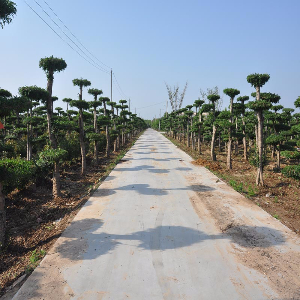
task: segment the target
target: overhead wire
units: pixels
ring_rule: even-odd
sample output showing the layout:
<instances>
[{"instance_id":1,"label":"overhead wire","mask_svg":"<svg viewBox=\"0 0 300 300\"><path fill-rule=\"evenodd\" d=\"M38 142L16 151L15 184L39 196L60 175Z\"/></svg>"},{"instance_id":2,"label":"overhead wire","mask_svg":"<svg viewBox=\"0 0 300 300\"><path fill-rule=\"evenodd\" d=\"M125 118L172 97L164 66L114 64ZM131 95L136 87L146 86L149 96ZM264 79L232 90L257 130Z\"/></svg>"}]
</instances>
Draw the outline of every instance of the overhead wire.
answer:
<instances>
[{"instance_id":1,"label":"overhead wire","mask_svg":"<svg viewBox=\"0 0 300 300\"><path fill-rule=\"evenodd\" d=\"M45 10L36 0L34 0L35 2L41 9L50 19L60 30L70 41L70 42L74 44L74 46L78 48L81 53L86 56L87 60L88 59L101 69L101 71L106 72L104 73L108 73L110 72L106 70L96 62L79 47L64 31L53 19Z\"/></svg>"},{"instance_id":2,"label":"overhead wire","mask_svg":"<svg viewBox=\"0 0 300 300\"><path fill-rule=\"evenodd\" d=\"M137 108L135 109L142 109L154 106L164 103L166 102L164 101L162 102L156 103L148 106Z\"/></svg>"},{"instance_id":3,"label":"overhead wire","mask_svg":"<svg viewBox=\"0 0 300 300\"><path fill-rule=\"evenodd\" d=\"M80 56L87 62L94 67L103 72L110 75L110 71L106 70L105 68L101 66L97 63L78 46L64 31L53 19L36 0L34 0L35 2L50 19L61 31L86 57L85 57L80 53L75 48L71 46L69 42L64 39L50 24L38 13L34 9L26 0L23 1L27 4L27 5L45 24L64 42L74 51ZM107 67L107 68L111 68L105 64L101 61L87 49L71 31L64 23L54 11L46 1L44 1L45 3L53 13L63 25L78 42L87 52L103 65ZM128 98L123 91L118 81L114 72L112 72L113 77L112 79L114 84L117 89L117 90L121 97L126 99Z\"/></svg>"},{"instance_id":4,"label":"overhead wire","mask_svg":"<svg viewBox=\"0 0 300 300\"><path fill-rule=\"evenodd\" d=\"M110 67L104 63L100 60L85 47L80 41L72 32L59 17L50 6L46 1L44 1L45 3L53 13L63 25L71 34L79 43L86 51L96 59L102 64L109 69L111 69L111 67Z\"/></svg>"}]
</instances>

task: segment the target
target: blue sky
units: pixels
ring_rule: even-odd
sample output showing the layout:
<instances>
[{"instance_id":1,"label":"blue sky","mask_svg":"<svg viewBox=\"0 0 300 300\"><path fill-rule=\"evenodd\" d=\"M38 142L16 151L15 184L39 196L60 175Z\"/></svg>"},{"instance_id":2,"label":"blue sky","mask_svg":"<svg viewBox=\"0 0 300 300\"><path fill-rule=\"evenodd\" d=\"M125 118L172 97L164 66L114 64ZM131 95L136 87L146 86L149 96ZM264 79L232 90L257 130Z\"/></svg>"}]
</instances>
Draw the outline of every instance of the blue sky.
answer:
<instances>
[{"instance_id":1,"label":"blue sky","mask_svg":"<svg viewBox=\"0 0 300 300\"><path fill-rule=\"evenodd\" d=\"M147 1L143 0L112 1L46 0L49 5L72 32L90 52L107 66L101 65L109 72L111 67L122 90L118 90L117 83L113 84L113 101L131 98L131 111L136 110L141 117L148 119L159 116L160 110L165 111L167 96L165 82L172 86L178 84L182 89L188 81L188 87L183 105L192 104L200 95L199 90L218 86L221 91L226 87L239 89L242 95L249 95L255 90L247 83L246 76L252 73L268 73L271 77L268 83L263 87L262 91L277 93L281 96L281 105L294 108L293 103L300 94L300 21L299 16L300 0L259 0L248 1L238 0L212 0L208 1L184 0ZM56 106L67 107L61 100L66 97L77 99L78 88L73 86L72 78L86 78L92 82L92 87L102 89L105 96L110 97L110 75L97 69L88 63L59 38L42 20L31 11L24 1L16 1L18 12L12 23L0 30L0 87L17 94L18 87L28 85L46 86L46 76L38 66L40 58L53 55L65 59L68 66L65 71L55 74L53 92L60 100L55 102ZM44 0L26 0L63 38L68 40L35 2L40 4L63 29L64 27L48 7ZM229 106L229 98L221 92L223 99L223 107ZM93 100L85 89L83 99ZM78 42L65 30L74 41Z\"/></svg>"}]
</instances>

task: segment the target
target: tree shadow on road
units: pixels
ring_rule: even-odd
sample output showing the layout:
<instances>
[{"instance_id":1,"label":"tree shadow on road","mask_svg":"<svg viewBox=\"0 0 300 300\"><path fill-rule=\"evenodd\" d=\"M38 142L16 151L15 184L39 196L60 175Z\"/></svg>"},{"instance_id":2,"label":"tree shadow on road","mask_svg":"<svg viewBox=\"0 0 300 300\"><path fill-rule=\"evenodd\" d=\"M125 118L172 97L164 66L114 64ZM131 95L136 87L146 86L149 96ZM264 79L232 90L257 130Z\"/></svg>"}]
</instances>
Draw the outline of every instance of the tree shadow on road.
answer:
<instances>
[{"instance_id":1,"label":"tree shadow on road","mask_svg":"<svg viewBox=\"0 0 300 300\"><path fill-rule=\"evenodd\" d=\"M162 226L125 234L119 234L106 232L101 229L103 223L99 220L95 219L86 219L78 221L74 221L66 231L62 235L63 241L56 249L60 256L72 260L91 260L103 255L111 252L118 247L124 247L128 246L142 250L163 251L187 247L209 241L224 240L230 240L234 243L246 248L252 248L256 247L265 248L285 243L285 239L280 231L267 227L238 226L231 228L231 232L216 234L208 234L196 229L180 226Z\"/></svg>"}]
</instances>

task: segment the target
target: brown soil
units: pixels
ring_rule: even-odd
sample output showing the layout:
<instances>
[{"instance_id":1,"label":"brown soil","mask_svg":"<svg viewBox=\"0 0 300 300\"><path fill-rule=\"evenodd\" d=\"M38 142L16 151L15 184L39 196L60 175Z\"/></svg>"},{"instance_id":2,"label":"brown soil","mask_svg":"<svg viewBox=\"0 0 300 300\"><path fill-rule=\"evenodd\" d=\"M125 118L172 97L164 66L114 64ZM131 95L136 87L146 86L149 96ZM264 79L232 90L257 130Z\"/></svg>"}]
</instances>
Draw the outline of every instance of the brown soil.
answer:
<instances>
[{"instance_id":1,"label":"brown soil","mask_svg":"<svg viewBox=\"0 0 300 300\"><path fill-rule=\"evenodd\" d=\"M282 174L273 170L275 166L275 160L269 159L269 163L264 169L264 187L257 187L255 183L256 175L256 168L242 158L242 152L237 156L233 154L232 170L226 169L226 159L227 157L225 152L217 153L217 162L211 161L209 147L202 146L202 154L200 155L195 151L192 150L182 143L169 137L168 138L176 145L190 155L195 159L194 164L205 166L217 176L230 185L236 190L254 202L293 231L300 235L300 181L286 177ZM285 167L285 161L282 161L282 167Z\"/></svg>"},{"instance_id":2,"label":"brown soil","mask_svg":"<svg viewBox=\"0 0 300 300\"><path fill-rule=\"evenodd\" d=\"M104 153L99 155L99 163L96 167L92 165L92 160L87 157L87 172L85 176L81 176L81 167L79 163L70 167L66 166L61 173L62 197L55 199L52 196L52 185L51 181L45 183L41 186L36 187L30 186L26 189L22 191L15 191L6 197L7 216L6 231L7 238L5 248L0 251L0 296L15 287L18 282L18 278L26 279L24 275L29 275L37 265L39 261L52 246L88 199L93 191L98 187L114 166L133 144L130 142L119 151L111 154L110 158L105 158ZM36 254L32 253L36 250Z\"/></svg>"}]
</instances>

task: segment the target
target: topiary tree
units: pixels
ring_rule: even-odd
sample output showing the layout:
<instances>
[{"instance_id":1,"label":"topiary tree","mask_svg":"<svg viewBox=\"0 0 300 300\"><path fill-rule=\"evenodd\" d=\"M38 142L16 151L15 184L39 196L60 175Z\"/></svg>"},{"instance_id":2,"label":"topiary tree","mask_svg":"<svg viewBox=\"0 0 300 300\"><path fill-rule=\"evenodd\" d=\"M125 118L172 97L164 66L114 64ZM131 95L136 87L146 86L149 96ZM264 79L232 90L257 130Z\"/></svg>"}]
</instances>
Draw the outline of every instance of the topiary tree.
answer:
<instances>
[{"instance_id":1,"label":"topiary tree","mask_svg":"<svg viewBox=\"0 0 300 300\"><path fill-rule=\"evenodd\" d=\"M97 97L103 93L102 90L97 89L93 88L88 90L88 93L94 96L94 101L90 102L89 101L90 108L94 109L93 110L94 120L94 132L97 136L98 132L97 121L97 108L102 105L102 102L97 99ZM98 163L98 143L97 139L98 138L94 139L94 164L97 165Z\"/></svg>"},{"instance_id":2,"label":"topiary tree","mask_svg":"<svg viewBox=\"0 0 300 300\"><path fill-rule=\"evenodd\" d=\"M264 186L263 177L263 150L264 146L263 139L263 121L264 123L263 114L263 109L268 109L271 107L263 100L261 100L260 89L263 85L269 81L270 75L268 74L260 74L254 73L256 74L251 74L247 76L247 80L256 90L256 101L253 103L251 108L255 110L257 115L258 123L257 145L258 151L258 165L256 181L256 185Z\"/></svg>"},{"instance_id":3,"label":"topiary tree","mask_svg":"<svg viewBox=\"0 0 300 300\"><path fill-rule=\"evenodd\" d=\"M248 160L247 149L246 132L245 114L245 107L246 109L245 102L249 100L249 96L242 96L237 98L237 101L241 102L242 116L242 122L243 126L242 130L243 136L243 145L244 159L247 160Z\"/></svg>"},{"instance_id":4,"label":"topiary tree","mask_svg":"<svg viewBox=\"0 0 300 300\"><path fill-rule=\"evenodd\" d=\"M199 109L198 116L198 121L197 126L198 124L198 151L200 155L201 153L201 132L202 118L203 110L201 110L202 105L206 102L203 100L197 99L196 101L195 99L194 105L196 108L196 110ZM196 113L197 115L197 112Z\"/></svg>"},{"instance_id":5,"label":"topiary tree","mask_svg":"<svg viewBox=\"0 0 300 300\"><path fill-rule=\"evenodd\" d=\"M233 121L233 103L235 96L236 96L241 93L240 92L239 90L231 88L227 88L222 91L226 94L226 95L230 97L230 122L232 125ZM232 169L232 156L231 158L232 150L232 128L233 127L229 126L228 131L228 144L227 163L227 167L228 169Z\"/></svg>"},{"instance_id":6,"label":"topiary tree","mask_svg":"<svg viewBox=\"0 0 300 300\"><path fill-rule=\"evenodd\" d=\"M212 106L212 122L213 126L211 144L211 159L214 161L216 161L215 147L216 134L217 128L215 123L216 115L216 111L215 104L220 98L220 96L218 95L212 94L207 96L208 100L211 102Z\"/></svg>"},{"instance_id":7,"label":"topiary tree","mask_svg":"<svg viewBox=\"0 0 300 300\"><path fill-rule=\"evenodd\" d=\"M24 97L26 97L30 100L31 104L29 108L29 118L27 118L27 160L31 160L32 158L32 144L31 142L33 130L32 125L32 116L33 118L32 112L32 108L34 104L34 101L36 101L38 105L40 100L41 101L46 102L48 97L48 93L45 89L35 86L25 86L19 88L19 94Z\"/></svg>"},{"instance_id":8,"label":"topiary tree","mask_svg":"<svg viewBox=\"0 0 300 300\"><path fill-rule=\"evenodd\" d=\"M3 28L5 24L9 24L12 20L17 11L16 7L16 3L13 2L9 0L0 0L0 26Z\"/></svg>"},{"instance_id":9,"label":"topiary tree","mask_svg":"<svg viewBox=\"0 0 300 300\"><path fill-rule=\"evenodd\" d=\"M52 92L54 77L54 73L63 71L67 66L66 61L61 58L56 58L52 56L51 57L47 57L40 59L39 63L39 67L43 69L46 74L47 78L47 87L48 97L46 102L47 112L47 117L48 133L51 146L54 150L58 147L52 130L52 123L53 107ZM61 194L60 189L60 181L59 162L54 162L53 181L53 196L58 198Z\"/></svg>"}]
</instances>

